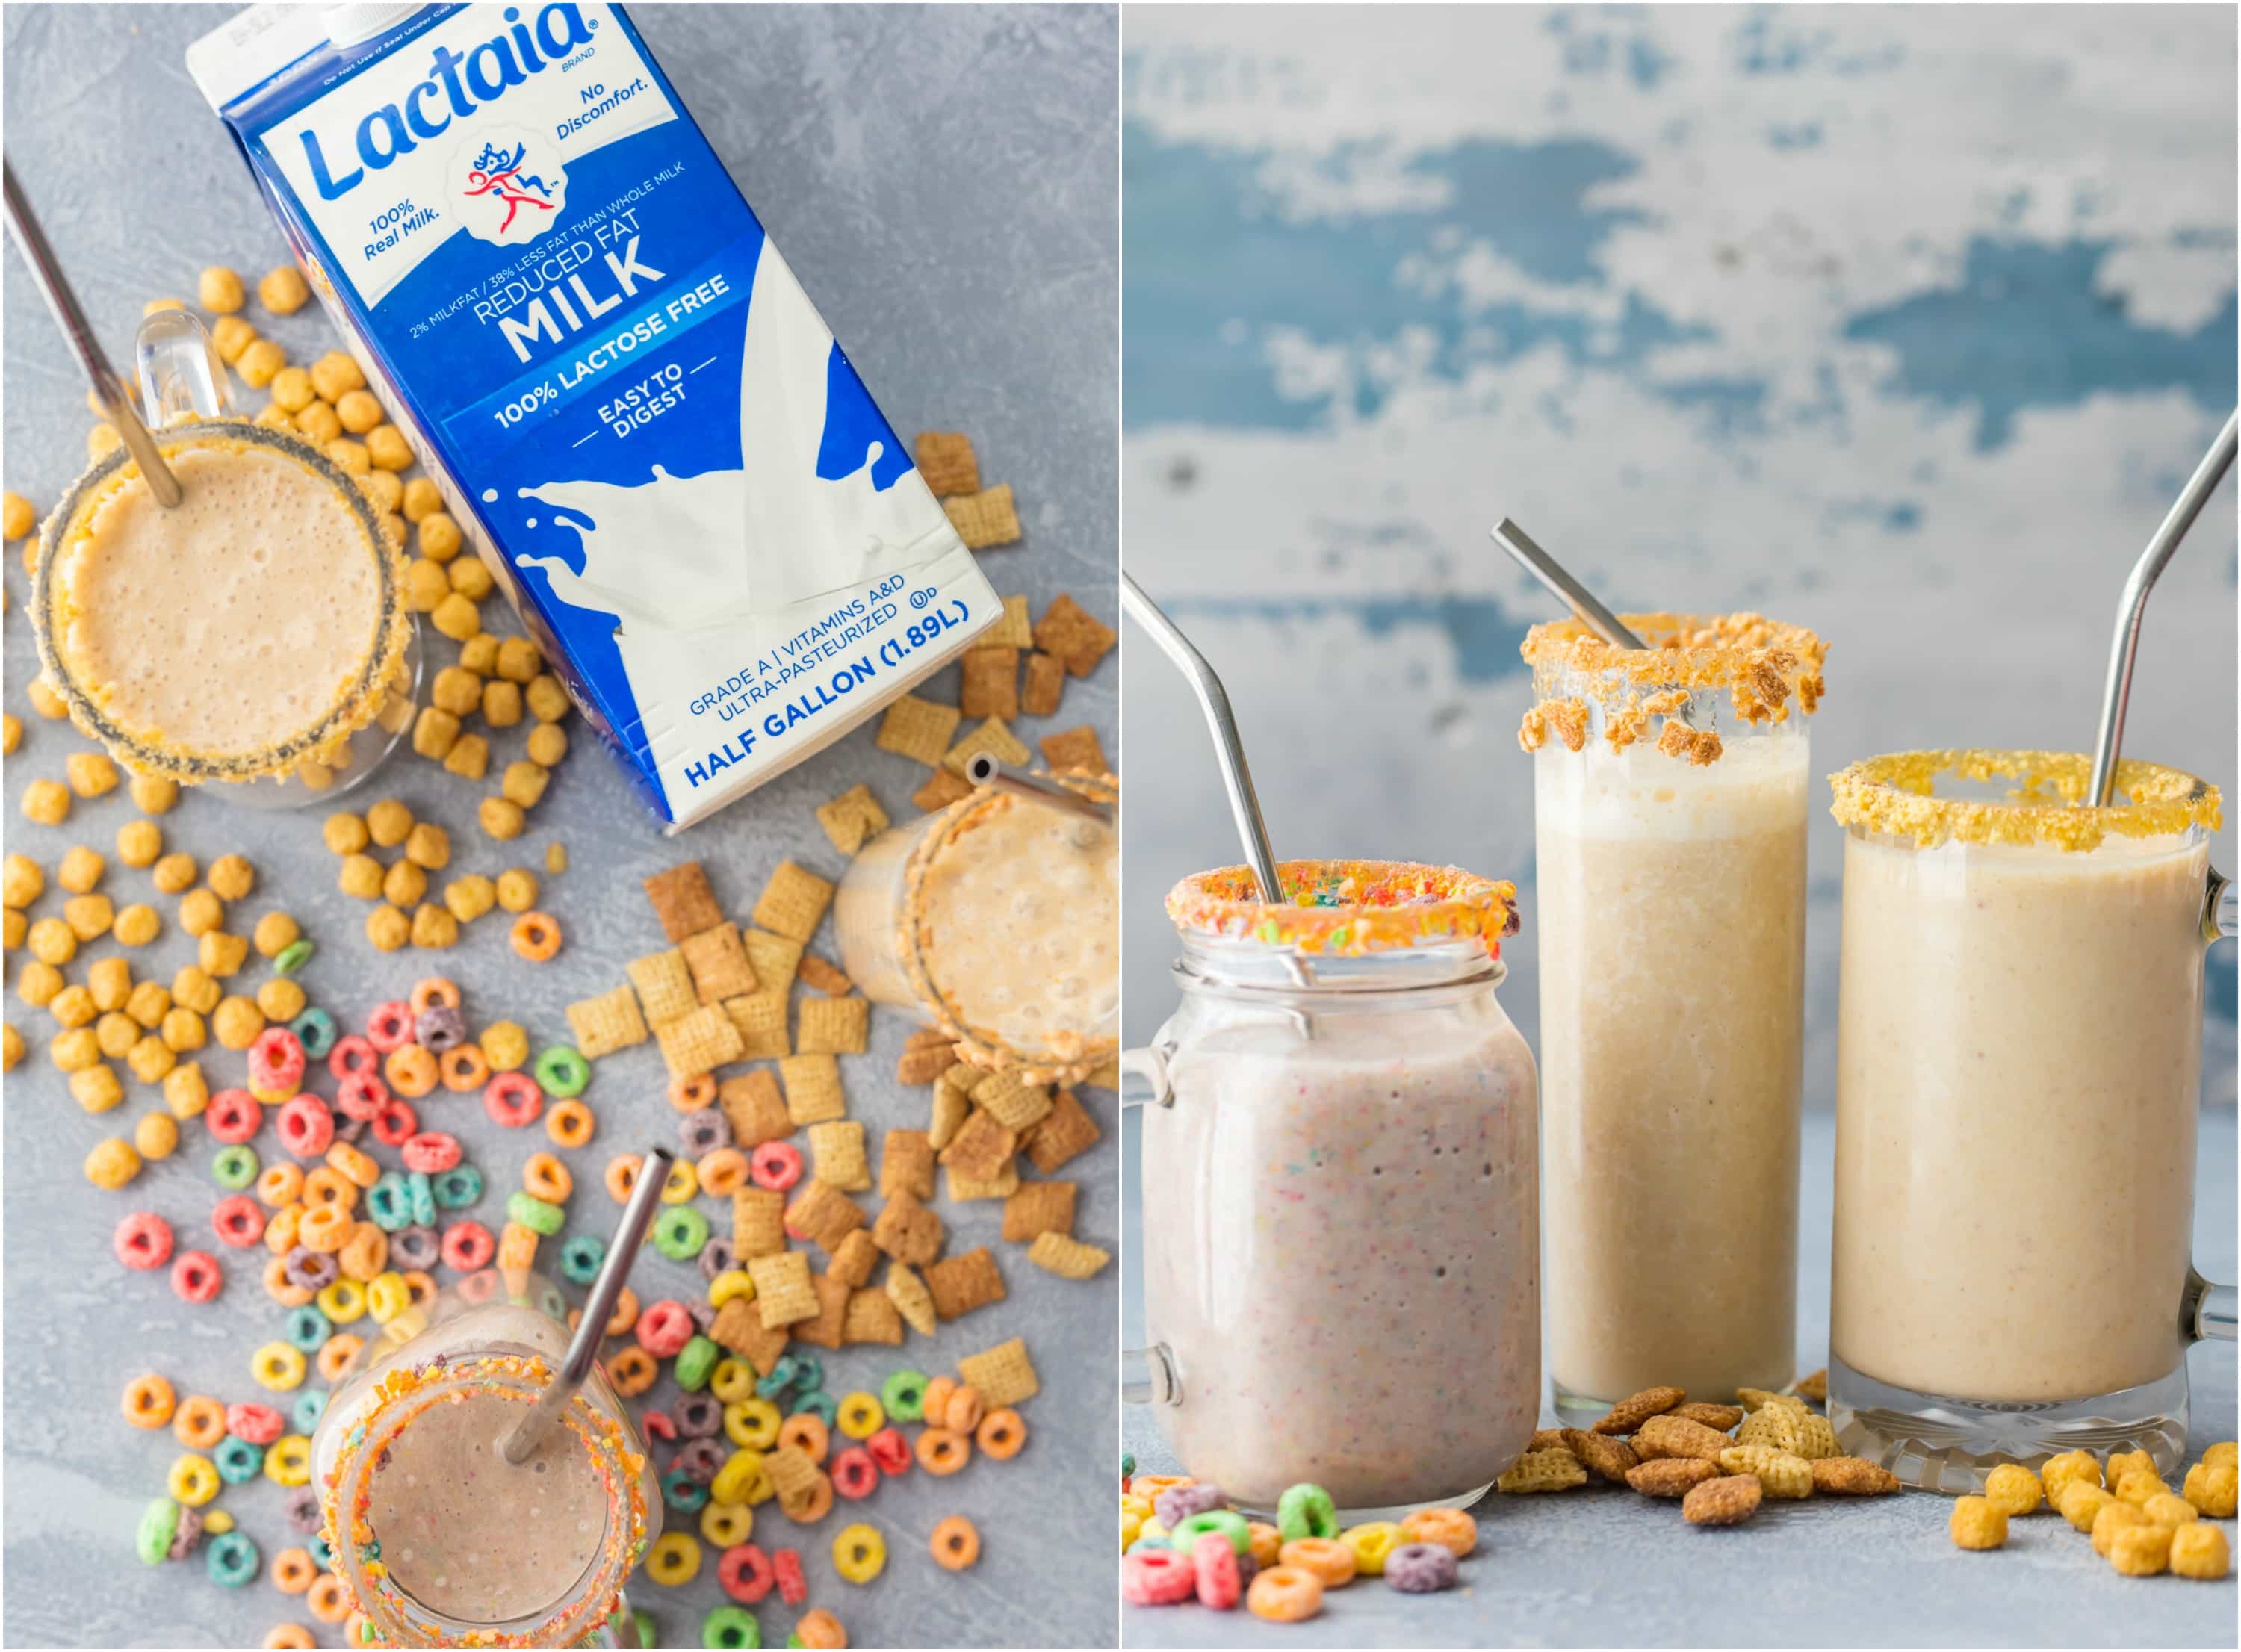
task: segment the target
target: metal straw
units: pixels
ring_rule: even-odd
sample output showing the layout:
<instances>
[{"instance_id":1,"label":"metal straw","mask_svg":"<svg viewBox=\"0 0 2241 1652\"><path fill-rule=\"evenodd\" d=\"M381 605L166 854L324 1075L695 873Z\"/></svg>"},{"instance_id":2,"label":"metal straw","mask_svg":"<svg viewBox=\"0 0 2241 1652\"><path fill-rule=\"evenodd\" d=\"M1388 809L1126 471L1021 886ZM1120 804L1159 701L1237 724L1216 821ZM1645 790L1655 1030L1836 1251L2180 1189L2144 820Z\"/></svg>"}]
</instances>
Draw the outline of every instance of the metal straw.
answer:
<instances>
[{"instance_id":1,"label":"metal straw","mask_svg":"<svg viewBox=\"0 0 2241 1652\"><path fill-rule=\"evenodd\" d=\"M2137 562L2126 583L2120 604L2111 651L2088 801L2096 806L2107 806L2112 797L2145 602L2153 585L2237 455L2237 421L2241 421L2241 410L2227 418L2218 435Z\"/></svg>"},{"instance_id":2,"label":"metal straw","mask_svg":"<svg viewBox=\"0 0 2241 1652\"><path fill-rule=\"evenodd\" d=\"M1510 518L1505 518L1489 532L1495 542L1549 591L1567 605L1582 623L1612 646L1642 651L1648 645L1620 620Z\"/></svg>"},{"instance_id":3,"label":"metal straw","mask_svg":"<svg viewBox=\"0 0 2241 1652\"><path fill-rule=\"evenodd\" d=\"M1213 733L1229 803L1250 866L1259 884L1262 901L1273 904L1283 902L1282 886L1228 698L1218 677L1197 649L1154 603L1127 572L1121 572L1121 606L1143 627L1189 680Z\"/></svg>"},{"instance_id":4,"label":"metal straw","mask_svg":"<svg viewBox=\"0 0 2241 1652\"><path fill-rule=\"evenodd\" d=\"M59 264L10 166L0 160L0 189L3 189L6 222L47 304L104 408L159 504L167 509L177 505L184 496L179 483L158 451L124 385L109 361Z\"/></svg>"},{"instance_id":5,"label":"metal straw","mask_svg":"<svg viewBox=\"0 0 2241 1652\"><path fill-rule=\"evenodd\" d=\"M967 779L976 786L990 786L1046 806L1051 806L1111 826L1114 819L1113 810L1053 779L1007 766L988 753L981 752L967 761Z\"/></svg>"},{"instance_id":6,"label":"metal straw","mask_svg":"<svg viewBox=\"0 0 2241 1652\"><path fill-rule=\"evenodd\" d=\"M502 1442L502 1454L508 1463L519 1466L528 1461L542 1443L549 1429L596 1365L599 1346L658 1206L674 1158L666 1149L655 1146L642 1157L631 1198L625 1207L602 1265L592 1286L558 1375Z\"/></svg>"}]
</instances>

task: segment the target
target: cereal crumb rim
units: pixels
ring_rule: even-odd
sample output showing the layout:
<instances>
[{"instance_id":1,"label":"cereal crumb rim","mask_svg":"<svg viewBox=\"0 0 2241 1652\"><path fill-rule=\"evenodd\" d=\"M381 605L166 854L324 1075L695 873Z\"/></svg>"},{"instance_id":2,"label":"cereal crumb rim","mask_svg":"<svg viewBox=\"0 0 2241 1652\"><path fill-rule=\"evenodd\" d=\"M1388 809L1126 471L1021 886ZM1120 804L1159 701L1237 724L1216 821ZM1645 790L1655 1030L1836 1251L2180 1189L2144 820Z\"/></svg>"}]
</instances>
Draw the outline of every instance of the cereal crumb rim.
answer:
<instances>
[{"instance_id":1,"label":"cereal crumb rim","mask_svg":"<svg viewBox=\"0 0 2241 1652\"><path fill-rule=\"evenodd\" d=\"M1166 910L1179 931L1244 940L1308 953L1348 956L1403 949L1428 941L1479 940L1490 956L1499 958L1501 940L1515 929L1516 889L1509 881L1487 879L1454 866L1362 859L1302 859L1279 862L1276 872L1287 898L1281 904L1263 901L1253 871L1241 865L1214 868L1181 880L1167 896Z\"/></svg>"},{"instance_id":2,"label":"cereal crumb rim","mask_svg":"<svg viewBox=\"0 0 2241 1652\"><path fill-rule=\"evenodd\" d=\"M2140 839L2177 835L2196 828L2215 832L2222 823L2222 800L2217 786L2177 769L2136 759L2119 759L2115 787L2128 801L2095 806L2082 802L2090 785L2091 759L2084 753L1980 748L1950 748L1892 753L1861 760L1830 776L1832 816L1847 828L1888 835L1927 849L1954 840L1973 845L2045 846L2076 853L2093 850L2110 834ZM1939 778L1980 782L2012 781L2004 799L1938 798L1932 793Z\"/></svg>"}]
</instances>

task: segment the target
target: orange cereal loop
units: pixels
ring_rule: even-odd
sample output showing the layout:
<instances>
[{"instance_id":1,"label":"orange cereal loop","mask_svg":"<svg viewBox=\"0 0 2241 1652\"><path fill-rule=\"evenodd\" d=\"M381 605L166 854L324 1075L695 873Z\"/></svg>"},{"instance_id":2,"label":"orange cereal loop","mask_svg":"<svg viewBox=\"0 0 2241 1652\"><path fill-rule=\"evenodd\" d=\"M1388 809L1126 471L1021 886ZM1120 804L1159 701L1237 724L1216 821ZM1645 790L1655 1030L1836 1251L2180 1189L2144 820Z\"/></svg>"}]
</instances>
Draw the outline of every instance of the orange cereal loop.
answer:
<instances>
[{"instance_id":1,"label":"orange cereal loop","mask_svg":"<svg viewBox=\"0 0 2241 1652\"><path fill-rule=\"evenodd\" d=\"M270 1570L271 1582L275 1588L284 1594L294 1595L307 1592L320 1571L307 1549L299 1547L283 1549L275 1555Z\"/></svg>"},{"instance_id":2,"label":"orange cereal loop","mask_svg":"<svg viewBox=\"0 0 2241 1652\"><path fill-rule=\"evenodd\" d=\"M122 1401L122 1414L133 1427L144 1429L159 1428L171 1421L176 1411L176 1397L171 1383L159 1374L150 1374L136 1378L126 1386Z\"/></svg>"},{"instance_id":3,"label":"orange cereal loop","mask_svg":"<svg viewBox=\"0 0 2241 1652\"><path fill-rule=\"evenodd\" d=\"M325 1158L326 1164L358 1189L369 1188L379 1180L382 1173L378 1165L371 1157L348 1142L338 1141L329 1147Z\"/></svg>"},{"instance_id":4,"label":"orange cereal loop","mask_svg":"<svg viewBox=\"0 0 2241 1652\"><path fill-rule=\"evenodd\" d=\"M511 942L516 953L531 963L547 961L559 951L562 940L560 928L552 916L539 912L529 912L517 919L511 931Z\"/></svg>"},{"instance_id":5,"label":"orange cereal loop","mask_svg":"<svg viewBox=\"0 0 2241 1652\"><path fill-rule=\"evenodd\" d=\"M921 1399L922 1415L934 1424L946 1423L947 1406L957 1386L954 1379L945 1375L937 1375L927 1382Z\"/></svg>"},{"instance_id":6,"label":"orange cereal loop","mask_svg":"<svg viewBox=\"0 0 2241 1652\"><path fill-rule=\"evenodd\" d=\"M625 1285L619 1292L614 1310L606 1325L605 1334L611 1337L619 1337L628 1334L635 1325L639 1313L639 1302L634 1292Z\"/></svg>"},{"instance_id":7,"label":"orange cereal loop","mask_svg":"<svg viewBox=\"0 0 2241 1652\"><path fill-rule=\"evenodd\" d=\"M540 1152L532 1155L525 1164L523 1173L523 1189L533 1197L552 1203L563 1203L570 1198L573 1189L572 1177L566 1167L553 1154Z\"/></svg>"},{"instance_id":8,"label":"orange cereal loop","mask_svg":"<svg viewBox=\"0 0 2241 1652\"><path fill-rule=\"evenodd\" d=\"M317 1644L310 1630L299 1624L291 1622L283 1622L268 1631L261 1645L265 1649L311 1649Z\"/></svg>"},{"instance_id":9,"label":"orange cereal loop","mask_svg":"<svg viewBox=\"0 0 2241 1652\"><path fill-rule=\"evenodd\" d=\"M714 1104L719 1087L712 1073L701 1073L688 1078L672 1079L668 1088L668 1099L673 1109L681 1112L693 1112Z\"/></svg>"},{"instance_id":10,"label":"orange cereal loop","mask_svg":"<svg viewBox=\"0 0 2241 1652\"><path fill-rule=\"evenodd\" d=\"M351 1238L357 1224L350 1210L339 1203L317 1206L308 1210L298 1226L298 1243L311 1250L331 1254L340 1251Z\"/></svg>"},{"instance_id":11,"label":"orange cereal loop","mask_svg":"<svg viewBox=\"0 0 2241 1652\"><path fill-rule=\"evenodd\" d=\"M339 1577L331 1572L323 1572L310 1586L305 1597L307 1609L320 1621L331 1623L339 1622L350 1613L349 1595Z\"/></svg>"},{"instance_id":12,"label":"orange cereal loop","mask_svg":"<svg viewBox=\"0 0 2241 1652\"><path fill-rule=\"evenodd\" d=\"M487 1082L490 1073L488 1060L478 1044L463 1043L445 1052L437 1060L440 1080L447 1090L461 1093L478 1091Z\"/></svg>"},{"instance_id":13,"label":"orange cereal loop","mask_svg":"<svg viewBox=\"0 0 2241 1652\"><path fill-rule=\"evenodd\" d=\"M192 1395L179 1402L172 1418L172 1430L176 1438L190 1449L207 1451L215 1448L226 1435L225 1408L222 1403L210 1396Z\"/></svg>"},{"instance_id":14,"label":"orange cereal loop","mask_svg":"<svg viewBox=\"0 0 2241 1652\"><path fill-rule=\"evenodd\" d=\"M1006 1461L1016 1456L1026 1442L1027 1434L1023 1421L1016 1411L1008 1408L1001 1408L987 1413L980 1421L974 1433L975 1444L981 1453L996 1461Z\"/></svg>"},{"instance_id":15,"label":"orange cereal loop","mask_svg":"<svg viewBox=\"0 0 2241 1652\"><path fill-rule=\"evenodd\" d=\"M1323 1584L1314 1575L1294 1566L1281 1565L1256 1574L1248 1591L1247 1608L1255 1615L1272 1622L1299 1622L1315 1615L1322 1607Z\"/></svg>"},{"instance_id":16,"label":"orange cereal loop","mask_svg":"<svg viewBox=\"0 0 2241 1652\"><path fill-rule=\"evenodd\" d=\"M746 1184L750 1165L747 1155L736 1148L727 1147L714 1150L697 1161L696 1168L701 1191L717 1198L728 1198Z\"/></svg>"},{"instance_id":17,"label":"orange cereal loop","mask_svg":"<svg viewBox=\"0 0 2241 1652\"><path fill-rule=\"evenodd\" d=\"M1175 1488L1196 1483L1194 1476L1186 1475L1154 1475L1139 1474L1132 1478L1131 1491L1154 1499L1160 1493Z\"/></svg>"},{"instance_id":18,"label":"orange cereal loop","mask_svg":"<svg viewBox=\"0 0 2241 1652\"><path fill-rule=\"evenodd\" d=\"M658 1361L642 1348L633 1344L621 1348L607 1361L608 1380L619 1395L632 1397L643 1393L652 1387L659 1374Z\"/></svg>"},{"instance_id":19,"label":"orange cereal loop","mask_svg":"<svg viewBox=\"0 0 2241 1652\"><path fill-rule=\"evenodd\" d=\"M829 1446L829 1433L821 1418L813 1412L800 1412L786 1420L779 1429L779 1442L781 1447L794 1447L806 1454L813 1462L822 1463L826 1456Z\"/></svg>"},{"instance_id":20,"label":"orange cereal loop","mask_svg":"<svg viewBox=\"0 0 2241 1652\"><path fill-rule=\"evenodd\" d=\"M255 1185L256 1194L261 1202L276 1208L293 1204L301 1196L305 1175L299 1166L282 1160L267 1166L260 1172Z\"/></svg>"},{"instance_id":21,"label":"orange cereal loop","mask_svg":"<svg viewBox=\"0 0 2241 1652\"><path fill-rule=\"evenodd\" d=\"M970 1461L971 1445L966 1437L947 1429L930 1427L922 1429L916 1441L915 1454L920 1463L929 1474L940 1477L956 1473Z\"/></svg>"},{"instance_id":22,"label":"orange cereal loop","mask_svg":"<svg viewBox=\"0 0 2241 1652\"><path fill-rule=\"evenodd\" d=\"M1252 1555L1256 1568L1263 1569L1279 1563L1283 1539L1278 1528L1266 1522L1253 1521L1247 1522Z\"/></svg>"},{"instance_id":23,"label":"orange cereal loop","mask_svg":"<svg viewBox=\"0 0 2241 1652\"><path fill-rule=\"evenodd\" d=\"M1358 1558L1353 1547L1337 1540L1308 1537L1281 1542L1278 1557L1281 1566L1309 1573L1323 1588L1344 1587L1357 1575Z\"/></svg>"},{"instance_id":24,"label":"orange cereal loop","mask_svg":"<svg viewBox=\"0 0 2241 1652\"><path fill-rule=\"evenodd\" d=\"M355 1208L358 1195L358 1186L330 1165L320 1165L304 1174L302 1194L305 1215L317 1209L326 1207L338 1207L346 1213Z\"/></svg>"},{"instance_id":25,"label":"orange cereal loop","mask_svg":"<svg viewBox=\"0 0 2241 1652\"><path fill-rule=\"evenodd\" d=\"M388 1257L388 1234L372 1221L356 1222L349 1239L338 1253L338 1263L345 1275L361 1283L369 1282L385 1270Z\"/></svg>"},{"instance_id":26,"label":"orange cereal loop","mask_svg":"<svg viewBox=\"0 0 2241 1652\"><path fill-rule=\"evenodd\" d=\"M795 1625L793 1635L802 1647L814 1649L845 1649L849 1646L845 1629L837 1618L828 1610L818 1609L804 1615Z\"/></svg>"},{"instance_id":27,"label":"orange cereal loop","mask_svg":"<svg viewBox=\"0 0 2241 1652\"><path fill-rule=\"evenodd\" d=\"M609 1161L604 1173L604 1184L606 1191L617 1204L627 1203L635 1185L640 1162L638 1155L621 1155Z\"/></svg>"},{"instance_id":28,"label":"orange cereal loop","mask_svg":"<svg viewBox=\"0 0 2241 1652\"><path fill-rule=\"evenodd\" d=\"M1413 1511L1401 1522L1403 1535L1408 1542L1436 1544L1450 1550L1458 1559L1468 1556L1474 1550L1478 1535L1475 1520L1463 1510L1448 1508L1428 1508Z\"/></svg>"},{"instance_id":29,"label":"orange cereal loop","mask_svg":"<svg viewBox=\"0 0 2241 1652\"><path fill-rule=\"evenodd\" d=\"M979 1390L968 1383L954 1386L946 1400L940 1415L942 1424L951 1431L962 1435L969 1435L977 1428L985 1412L985 1402Z\"/></svg>"},{"instance_id":30,"label":"orange cereal loop","mask_svg":"<svg viewBox=\"0 0 2241 1652\"><path fill-rule=\"evenodd\" d=\"M554 1102L545 1114L545 1127L549 1139L561 1147L576 1148L587 1145L594 1132L594 1116L588 1106L573 1098Z\"/></svg>"},{"instance_id":31,"label":"orange cereal loop","mask_svg":"<svg viewBox=\"0 0 2241 1652\"><path fill-rule=\"evenodd\" d=\"M314 1293L309 1288L294 1284L287 1276L284 1255L276 1254L270 1258L264 1271L263 1283L269 1297L281 1307L292 1308L305 1305L313 1300Z\"/></svg>"},{"instance_id":32,"label":"orange cereal loop","mask_svg":"<svg viewBox=\"0 0 2241 1652\"><path fill-rule=\"evenodd\" d=\"M436 1057L418 1044L407 1044L390 1053L384 1061L384 1075L391 1090L411 1100L426 1096L435 1087L439 1075Z\"/></svg>"},{"instance_id":33,"label":"orange cereal loop","mask_svg":"<svg viewBox=\"0 0 2241 1652\"><path fill-rule=\"evenodd\" d=\"M317 1356L317 1368L323 1380L331 1384L339 1382L351 1368L363 1345L363 1339L352 1334L342 1333L330 1337L321 1347Z\"/></svg>"},{"instance_id":34,"label":"orange cereal loop","mask_svg":"<svg viewBox=\"0 0 2241 1652\"><path fill-rule=\"evenodd\" d=\"M306 1207L300 1202L291 1202L278 1207L266 1222L264 1238L269 1250L278 1256L283 1256L298 1244L298 1225ZM304 1178L298 1174L299 1196Z\"/></svg>"},{"instance_id":35,"label":"orange cereal loop","mask_svg":"<svg viewBox=\"0 0 2241 1652\"><path fill-rule=\"evenodd\" d=\"M931 1537L930 1550L936 1562L946 1569L955 1571L967 1568L977 1562L980 1552L980 1540L977 1529L969 1519L960 1515L947 1517L936 1525Z\"/></svg>"},{"instance_id":36,"label":"orange cereal loop","mask_svg":"<svg viewBox=\"0 0 2241 1652\"><path fill-rule=\"evenodd\" d=\"M408 1270L401 1275L408 1293L409 1301L412 1306L423 1306L431 1300L436 1292L437 1287L431 1275L425 1270Z\"/></svg>"},{"instance_id":37,"label":"orange cereal loop","mask_svg":"<svg viewBox=\"0 0 2241 1652\"><path fill-rule=\"evenodd\" d=\"M435 1007L460 1008L463 1001L461 988L448 978L431 977L416 982L409 992L408 1001L416 1015Z\"/></svg>"}]
</instances>

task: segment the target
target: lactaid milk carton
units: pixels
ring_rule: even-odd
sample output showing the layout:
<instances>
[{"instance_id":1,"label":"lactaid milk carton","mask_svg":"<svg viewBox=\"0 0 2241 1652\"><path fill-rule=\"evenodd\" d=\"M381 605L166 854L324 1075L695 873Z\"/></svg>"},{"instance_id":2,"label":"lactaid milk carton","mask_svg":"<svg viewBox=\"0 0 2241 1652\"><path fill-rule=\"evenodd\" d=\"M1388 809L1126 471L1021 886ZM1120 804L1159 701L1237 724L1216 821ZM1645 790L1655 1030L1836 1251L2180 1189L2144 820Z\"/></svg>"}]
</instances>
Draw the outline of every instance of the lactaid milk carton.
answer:
<instances>
[{"instance_id":1,"label":"lactaid milk carton","mask_svg":"<svg viewBox=\"0 0 2241 1652\"><path fill-rule=\"evenodd\" d=\"M828 743L951 658L1000 614L1000 604L835 339L619 6L259 4L194 44L187 60L199 87L231 130L320 298L386 405L582 709L672 830L692 824Z\"/></svg>"}]
</instances>

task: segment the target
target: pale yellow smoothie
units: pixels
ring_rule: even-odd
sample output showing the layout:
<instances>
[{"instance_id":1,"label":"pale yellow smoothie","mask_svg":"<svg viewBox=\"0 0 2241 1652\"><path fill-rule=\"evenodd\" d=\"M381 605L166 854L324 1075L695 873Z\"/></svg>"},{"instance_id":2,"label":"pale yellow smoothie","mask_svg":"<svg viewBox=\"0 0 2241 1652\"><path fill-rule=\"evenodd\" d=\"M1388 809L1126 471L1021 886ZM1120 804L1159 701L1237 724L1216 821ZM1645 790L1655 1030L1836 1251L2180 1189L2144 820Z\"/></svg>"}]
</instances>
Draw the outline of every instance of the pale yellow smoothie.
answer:
<instances>
[{"instance_id":1,"label":"pale yellow smoothie","mask_svg":"<svg viewBox=\"0 0 2241 1652\"><path fill-rule=\"evenodd\" d=\"M2166 1378L2183 1361L2179 1308L2190 1254L2200 1056L2207 827L2216 820L2215 789L2134 821L2144 831L2078 829L2101 810L1970 806L1955 830L1920 793L1895 799L1903 813L1875 815L1850 780L1863 766L1838 777L1839 815L1851 825L1844 865L1831 1353L1862 1374L1903 1389L1981 1402L2052 1401L2098 1396ZM2084 758L2050 758L2057 779L2083 780Z\"/></svg>"}]
</instances>

